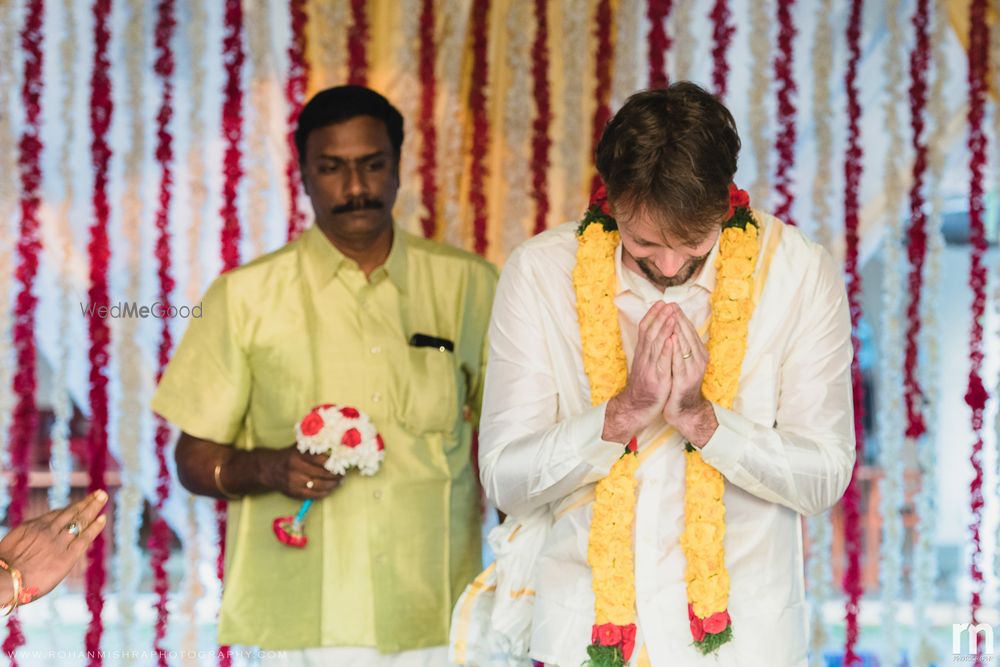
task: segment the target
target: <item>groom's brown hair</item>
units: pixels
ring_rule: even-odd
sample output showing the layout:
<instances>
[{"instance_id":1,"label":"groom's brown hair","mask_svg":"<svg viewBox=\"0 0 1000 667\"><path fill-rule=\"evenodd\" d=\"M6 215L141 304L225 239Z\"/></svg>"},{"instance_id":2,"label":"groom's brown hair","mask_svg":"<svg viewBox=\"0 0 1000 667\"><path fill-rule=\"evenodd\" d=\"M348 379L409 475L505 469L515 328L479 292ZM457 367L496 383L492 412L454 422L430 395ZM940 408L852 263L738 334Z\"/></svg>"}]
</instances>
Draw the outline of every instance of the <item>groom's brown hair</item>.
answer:
<instances>
[{"instance_id":1,"label":"groom's brown hair","mask_svg":"<svg viewBox=\"0 0 1000 667\"><path fill-rule=\"evenodd\" d=\"M722 223L728 209L728 188L736 171L738 154L741 146L734 119L728 109L714 96L694 83L682 80L662 89L647 90L632 95L608 123L596 149L596 166L607 187L609 199L617 216L630 216L642 213L652 218L664 233L688 245L697 245Z\"/></svg>"}]
</instances>

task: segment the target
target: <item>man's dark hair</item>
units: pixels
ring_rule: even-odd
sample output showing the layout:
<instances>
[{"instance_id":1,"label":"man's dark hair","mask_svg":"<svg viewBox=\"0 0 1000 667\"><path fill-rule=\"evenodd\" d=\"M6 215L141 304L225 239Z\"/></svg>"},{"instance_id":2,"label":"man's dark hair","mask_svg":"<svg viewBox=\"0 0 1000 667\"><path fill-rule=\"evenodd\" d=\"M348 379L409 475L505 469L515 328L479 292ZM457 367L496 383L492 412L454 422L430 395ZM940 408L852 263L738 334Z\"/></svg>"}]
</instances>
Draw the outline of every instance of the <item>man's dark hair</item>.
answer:
<instances>
[{"instance_id":1,"label":"man's dark hair","mask_svg":"<svg viewBox=\"0 0 1000 667\"><path fill-rule=\"evenodd\" d=\"M737 169L737 158L741 144L732 115L718 99L694 83L682 81L671 84L668 88L642 91L631 96L608 124L596 149L596 167L606 185L609 197L616 211L630 215L641 212L652 217L663 232L690 246L702 242L720 222L728 209L728 188Z\"/></svg>"},{"instance_id":2,"label":"man's dark hair","mask_svg":"<svg viewBox=\"0 0 1000 667\"><path fill-rule=\"evenodd\" d=\"M401 114L385 97L366 87L354 85L345 85L326 89L314 95L303 108L298 118L295 134L295 141L300 163L304 163L308 136L313 130L350 120L359 116L370 116L382 121L385 125L396 157L399 158L404 136L404 120Z\"/></svg>"}]
</instances>

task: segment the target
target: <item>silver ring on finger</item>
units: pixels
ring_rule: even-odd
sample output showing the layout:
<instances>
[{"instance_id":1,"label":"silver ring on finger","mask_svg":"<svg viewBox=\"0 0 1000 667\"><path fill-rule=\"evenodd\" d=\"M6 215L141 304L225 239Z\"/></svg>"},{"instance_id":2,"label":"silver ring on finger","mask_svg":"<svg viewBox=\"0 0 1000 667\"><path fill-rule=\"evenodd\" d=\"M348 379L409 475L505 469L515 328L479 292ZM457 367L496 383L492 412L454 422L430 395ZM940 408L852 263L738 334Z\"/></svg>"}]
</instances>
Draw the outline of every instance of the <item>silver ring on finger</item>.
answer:
<instances>
[{"instance_id":1,"label":"silver ring on finger","mask_svg":"<svg viewBox=\"0 0 1000 667\"><path fill-rule=\"evenodd\" d=\"M312 490L314 488L315 484L313 480L309 479L306 483L305 485L306 489Z\"/></svg>"},{"instance_id":2,"label":"silver ring on finger","mask_svg":"<svg viewBox=\"0 0 1000 667\"><path fill-rule=\"evenodd\" d=\"M692 357L693 356L693 352L689 350L686 353L682 354L682 359L686 360Z\"/></svg>"},{"instance_id":3,"label":"silver ring on finger","mask_svg":"<svg viewBox=\"0 0 1000 667\"><path fill-rule=\"evenodd\" d=\"M72 521L65 527L65 531L75 538L80 534L81 530L81 525L76 521Z\"/></svg>"}]
</instances>

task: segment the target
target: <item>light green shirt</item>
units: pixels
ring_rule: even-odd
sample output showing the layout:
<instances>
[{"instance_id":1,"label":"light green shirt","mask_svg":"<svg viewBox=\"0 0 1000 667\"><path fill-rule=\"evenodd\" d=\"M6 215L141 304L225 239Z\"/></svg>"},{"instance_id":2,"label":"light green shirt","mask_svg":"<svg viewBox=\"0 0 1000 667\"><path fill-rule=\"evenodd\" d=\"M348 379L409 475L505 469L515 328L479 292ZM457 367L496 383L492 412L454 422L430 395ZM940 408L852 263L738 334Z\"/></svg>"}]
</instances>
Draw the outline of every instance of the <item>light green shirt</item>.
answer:
<instances>
[{"instance_id":1,"label":"light green shirt","mask_svg":"<svg viewBox=\"0 0 1000 667\"><path fill-rule=\"evenodd\" d=\"M274 492L229 502L224 590L219 626L219 642L278 649L323 646L377 646L383 653L447 644L450 611L464 587L481 569L479 500L469 444L481 401L488 324L497 274L493 266L473 255L396 230L389 259L367 279L356 263L342 255L315 226L295 241L215 280L204 297L201 319L193 319L163 376L153 400L153 410L192 436L246 449L285 447L295 441L294 426L314 404L333 403L356 407L371 416L386 444L385 460L376 476L364 477L352 470L337 490L312 506L306 520L307 547L301 550L280 544L272 532L273 519L295 514L301 502ZM454 352L409 345L410 337L418 333L454 341ZM462 417L465 406L471 409L471 420Z\"/></svg>"}]
</instances>

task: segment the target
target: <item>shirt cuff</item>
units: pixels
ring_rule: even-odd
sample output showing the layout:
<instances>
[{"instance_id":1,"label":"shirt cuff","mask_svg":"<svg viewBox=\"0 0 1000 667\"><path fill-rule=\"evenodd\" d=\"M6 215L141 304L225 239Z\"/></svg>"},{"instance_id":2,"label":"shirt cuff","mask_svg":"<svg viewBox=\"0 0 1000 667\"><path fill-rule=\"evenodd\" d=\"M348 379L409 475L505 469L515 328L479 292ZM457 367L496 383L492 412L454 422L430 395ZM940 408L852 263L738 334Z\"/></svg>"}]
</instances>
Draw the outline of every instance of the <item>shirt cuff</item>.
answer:
<instances>
[{"instance_id":1,"label":"shirt cuff","mask_svg":"<svg viewBox=\"0 0 1000 667\"><path fill-rule=\"evenodd\" d=\"M752 436L754 423L744 417L713 402L712 406L718 423L718 427L713 435L700 451L703 460L731 480L740 467L740 461Z\"/></svg>"},{"instance_id":2,"label":"shirt cuff","mask_svg":"<svg viewBox=\"0 0 1000 667\"><path fill-rule=\"evenodd\" d=\"M625 444L608 441L602 438L604 427L605 417L608 401L600 404L589 409L575 418L574 431L573 436L577 442L582 443L579 454L582 460L605 476L610 472L612 466L625 452Z\"/></svg>"}]
</instances>

